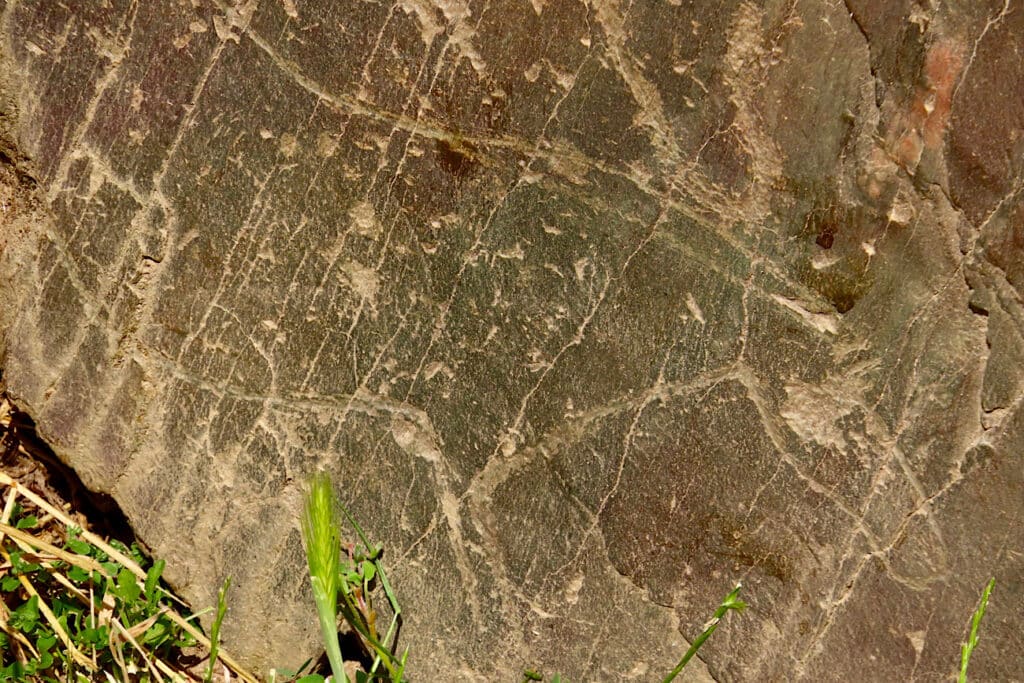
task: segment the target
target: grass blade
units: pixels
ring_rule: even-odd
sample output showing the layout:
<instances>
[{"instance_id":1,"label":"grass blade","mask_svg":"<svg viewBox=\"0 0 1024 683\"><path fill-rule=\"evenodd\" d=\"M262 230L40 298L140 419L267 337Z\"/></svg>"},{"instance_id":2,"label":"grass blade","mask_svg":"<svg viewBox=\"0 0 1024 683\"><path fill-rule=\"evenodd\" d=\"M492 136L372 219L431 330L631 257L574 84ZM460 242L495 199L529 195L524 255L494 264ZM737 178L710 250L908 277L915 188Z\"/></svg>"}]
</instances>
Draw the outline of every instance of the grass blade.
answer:
<instances>
[{"instance_id":1,"label":"grass blade","mask_svg":"<svg viewBox=\"0 0 1024 683\"><path fill-rule=\"evenodd\" d=\"M970 634L966 643L962 644L961 651L961 665L958 679L959 683L967 683L967 670L969 661L974 649L979 641L978 632L981 620L986 610L991 592L994 586L995 580L993 577L984 589L979 605L972 618Z\"/></svg>"},{"instance_id":2,"label":"grass blade","mask_svg":"<svg viewBox=\"0 0 1024 683\"><path fill-rule=\"evenodd\" d=\"M227 610L226 595L229 588L231 579L227 577L218 593L218 597L217 612L211 628L211 633L210 640L211 644L208 664L204 679L205 683L211 683L216 662L219 654L220 637L220 629Z\"/></svg>"}]
</instances>

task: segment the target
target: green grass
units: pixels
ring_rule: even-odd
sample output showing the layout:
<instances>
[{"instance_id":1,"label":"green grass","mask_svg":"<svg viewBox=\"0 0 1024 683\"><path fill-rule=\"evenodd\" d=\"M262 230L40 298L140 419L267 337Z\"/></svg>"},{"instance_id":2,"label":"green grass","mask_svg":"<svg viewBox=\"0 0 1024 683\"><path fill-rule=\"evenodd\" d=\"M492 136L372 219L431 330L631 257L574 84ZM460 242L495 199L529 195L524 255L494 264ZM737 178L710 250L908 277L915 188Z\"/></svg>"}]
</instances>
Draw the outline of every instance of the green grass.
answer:
<instances>
[{"instance_id":1,"label":"green grass","mask_svg":"<svg viewBox=\"0 0 1024 683\"><path fill-rule=\"evenodd\" d=\"M705 626L702 632L692 643L675 668L668 674L663 683L667 683L674 680L712 633L716 630L724 616L731 610L742 611L747 605L738 596L742 586L738 583L733 590L726 596L714 613L711 619Z\"/></svg>"},{"instance_id":2,"label":"green grass","mask_svg":"<svg viewBox=\"0 0 1024 683\"><path fill-rule=\"evenodd\" d=\"M978 607L974 613L971 622L971 627L968 639L961 647L961 663L958 681L961 683L967 683L967 670L970 658L974 650L978 643L978 633L980 624L988 605L990 595L995 583L995 579L991 578L983 591L981 599Z\"/></svg>"},{"instance_id":3,"label":"green grass","mask_svg":"<svg viewBox=\"0 0 1024 683\"><path fill-rule=\"evenodd\" d=\"M0 523L0 681L200 681L212 683L218 661L224 666L224 677L256 683L257 677L245 671L220 646L220 629L227 613L228 578L220 589L209 639L193 622L196 616L182 616L183 607L160 583L163 561L148 563L137 547L104 540L76 527L70 517L0 472L0 484L7 486ZM318 620L334 683L403 682L408 653L395 654L402 611L382 564L382 547L371 544L358 522L340 502L327 475L313 476L306 494L300 523ZM730 612L743 610L739 584L729 592L663 683L672 683ZM979 631L994 585L994 579L987 584L971 620L968 638L961 648L959 682L966 683L969 660L979 643ZM343 659L339 628L339 615L362 648L369 665L364 670ZM322 674L307 671L308 662L294 672L270 671L271 682L324 683ZM206 664L201 677L180 663L182 649L206 651ZM391 620L381 636L371 596L379 589L386 599ZM523 673L523 682L544 681L544 675L530 669ZM548 683L568 683L556 673Z\"/></svg>"},{"instance_id":4,"label":"green grass","mask_svg":"<svg viewBox=\"0 0 1024 683\"><path fill-rule=\"evenodd\" d=\"M0 482L6 486L0 525L0 681L90 681L113 675L117 680L184 680L190 677L179 656L184 649L210 647L210 642L192 622L196 615L183 616L184 607L160 582L164 562L149 563L137 547L106 541L78 528L68 515L0 472ZM257 680L239 668L238 677L251 681Z\"/></svg>"},{"instance_id":5,"label":"green grass","mask_svg":"<svg viewBox=\"0 0 1024 683\"><path fill-rule=\"evenodd\" d=\"M310 578L323 640L335 682L349 683L342 658L337 625L338 610L373 660L368 672L355 672L355 683L383 679L396 683L402 683L408 652L397 658L393 651L401 613L401 609L380 562L382 548L371 544L357 521L337 499L329 477L320 473L311 480L305 501L301 526ZM376 626L376 614L371 603L372 588L379 582L387 598L393 615L388 629L383 638L379 636ZM359 541L346 543L344 560L341 551L342 515L352 528ZM312 683L314 677L306 677L305 681ZM381 665L386 673L379 673Z\"/></svg>"},{"instance_id":6,"label":"green grass","mask_svg":"<svg viewBox=\"0 0 1024 683\"><path fill-rule=\"evenodd\" d=\"M335 496L328 477L319 476L312 480L304 509L302 521L302 532L313 593L323 640L335 681L348 682L337 632L337 600L339 577L340 527Z\"/></svg>"},{"instance_id":7,"label":"green grass","mask_svg":"<svg viewBox=\"0 0 1024 683\"><path fill-rule=\"evenodd\" d=\"M220 642L220 629L227 611L226 595L230 585L231 580L229 576L225 581L218 593L218 601L217 612L211 628L211 632L210 639L211 643L207 669L204 678L204 683L211 683L213 677L215 665L218 659Z\"/></svg>"}]
</instances>

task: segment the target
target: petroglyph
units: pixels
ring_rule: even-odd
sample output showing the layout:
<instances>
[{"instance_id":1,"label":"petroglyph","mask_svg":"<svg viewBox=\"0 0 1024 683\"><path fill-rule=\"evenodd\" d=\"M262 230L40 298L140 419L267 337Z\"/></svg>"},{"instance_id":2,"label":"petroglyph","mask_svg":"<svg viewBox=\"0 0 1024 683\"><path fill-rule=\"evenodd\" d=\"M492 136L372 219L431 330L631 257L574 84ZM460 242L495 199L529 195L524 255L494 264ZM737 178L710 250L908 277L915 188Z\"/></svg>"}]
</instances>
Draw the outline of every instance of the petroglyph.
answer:
<instances>
[{"instance_id":1,"label":"petroglyph","mask_svg":"<svg viewBox=\"0 0 1024 683\"><path fill-rule=\"evenodd\" d=\"M329 0L197 0L191 3L7 3L3 11L0 110L0 358L6 390L87 483L116 497L144 542L168 561L166 577L197 606L211 605L227 572L235 578L224 643L258 669L295 665L317 650L295 516L302 484L314 470L330 470L344 500L383 544L407 618L402 629L414 680L507 680L529 667L560 671L571 680L645 680L670 669L720 597L740 579L753 612L733 620L702 649L694 680L912 680L953 675L965 621L989 575L998 581L972 672L978 679L1021 679L1019 625L1024 499L1024 266L1024 5L1015 0L984 6L908 6L877 0L824 3L402 0L383 4Z\"/></svg>"}]
</instances>

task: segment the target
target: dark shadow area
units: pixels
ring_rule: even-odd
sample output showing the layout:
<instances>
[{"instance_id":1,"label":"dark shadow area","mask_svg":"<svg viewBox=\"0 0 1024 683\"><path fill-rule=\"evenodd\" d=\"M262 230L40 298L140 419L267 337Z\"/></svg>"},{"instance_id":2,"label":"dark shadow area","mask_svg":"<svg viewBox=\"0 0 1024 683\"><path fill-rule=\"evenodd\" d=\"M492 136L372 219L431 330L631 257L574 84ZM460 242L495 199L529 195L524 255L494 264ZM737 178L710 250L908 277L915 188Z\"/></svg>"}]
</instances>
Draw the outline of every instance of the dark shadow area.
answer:
<instances>
[{"instance_id":1,"label":"dark shadow area","mask_svg":"<svg viewBox=\"0 0 1024 683\"><path fill-rule=\"evenodd\" d=\"M363 671L369 671L373 663L373 658L363 645L357 633L350 630L339 634L339 641L342 658L346 662L357 662ZM325 678L332 673L329 660L326 653L322 653L312 664L307 673L322 674ZM386 669L382 664L373 680L389 681Z\"/></svg>"},{"instance_id":2,"label":"dark shadow area","mask_svg":"<svg viewBox=\"0 0 1024 683\"><path fill-rule=\"evenodd\" d=\"M63 462L37 433L35 423L29 415L18 408L0 385L0 401L6 400L9 405L9 422L5 425L0 422L0 467L14 476L17 470L24 471L33 467L41 468L42 477L31 477L36 481L20 482L36 490L35 492L48 498L45 488L49 487L62 499L70 504L71 508L68 512L80 519L84 517L91 531L106 538L119 540L129 547L137 539L123 511L111 496L89 490L74 471Z\"/></svg>"}]
</instances>

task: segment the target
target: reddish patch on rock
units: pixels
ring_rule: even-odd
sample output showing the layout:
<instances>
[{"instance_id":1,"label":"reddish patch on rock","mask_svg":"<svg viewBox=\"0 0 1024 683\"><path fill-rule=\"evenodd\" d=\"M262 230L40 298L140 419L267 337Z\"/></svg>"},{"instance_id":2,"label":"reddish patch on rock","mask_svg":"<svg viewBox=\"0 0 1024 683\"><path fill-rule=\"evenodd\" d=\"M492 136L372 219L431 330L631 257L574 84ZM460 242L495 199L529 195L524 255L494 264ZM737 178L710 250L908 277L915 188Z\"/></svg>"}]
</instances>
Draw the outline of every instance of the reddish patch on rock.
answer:
<instances>
[{"instance_id":1,"label":"reddish patch on rock","mask_svg":"<svg viewBox=\"0 0 1024 683\"><path fill-rule=\"evenodd\" d=\"M949 118L953 91L963 65L963 56L960 48L949 43L940 43L933 46L926 55L925 68L925 76L931 88L926 92L919 91L914 105L924 114L923 127L925 146L934 150L941 146Z\"/></svg>"},{"instance_id":2,"label":"reddish patch on rock","mask_svg":"<svg viewBox=\"0 0 1024 683\"><path fill-rule=\"evenodd\" d=\"M923 75L924 84L916 89L915 95L907 110L895 116L887 136L889 149L900 165L909 173L914 173L924 150L939 150L942 146L950 115L953 92L963 65L962 49L951 42L943 41L933 45L926 54Z\"/></svg>"}]
</instances>

